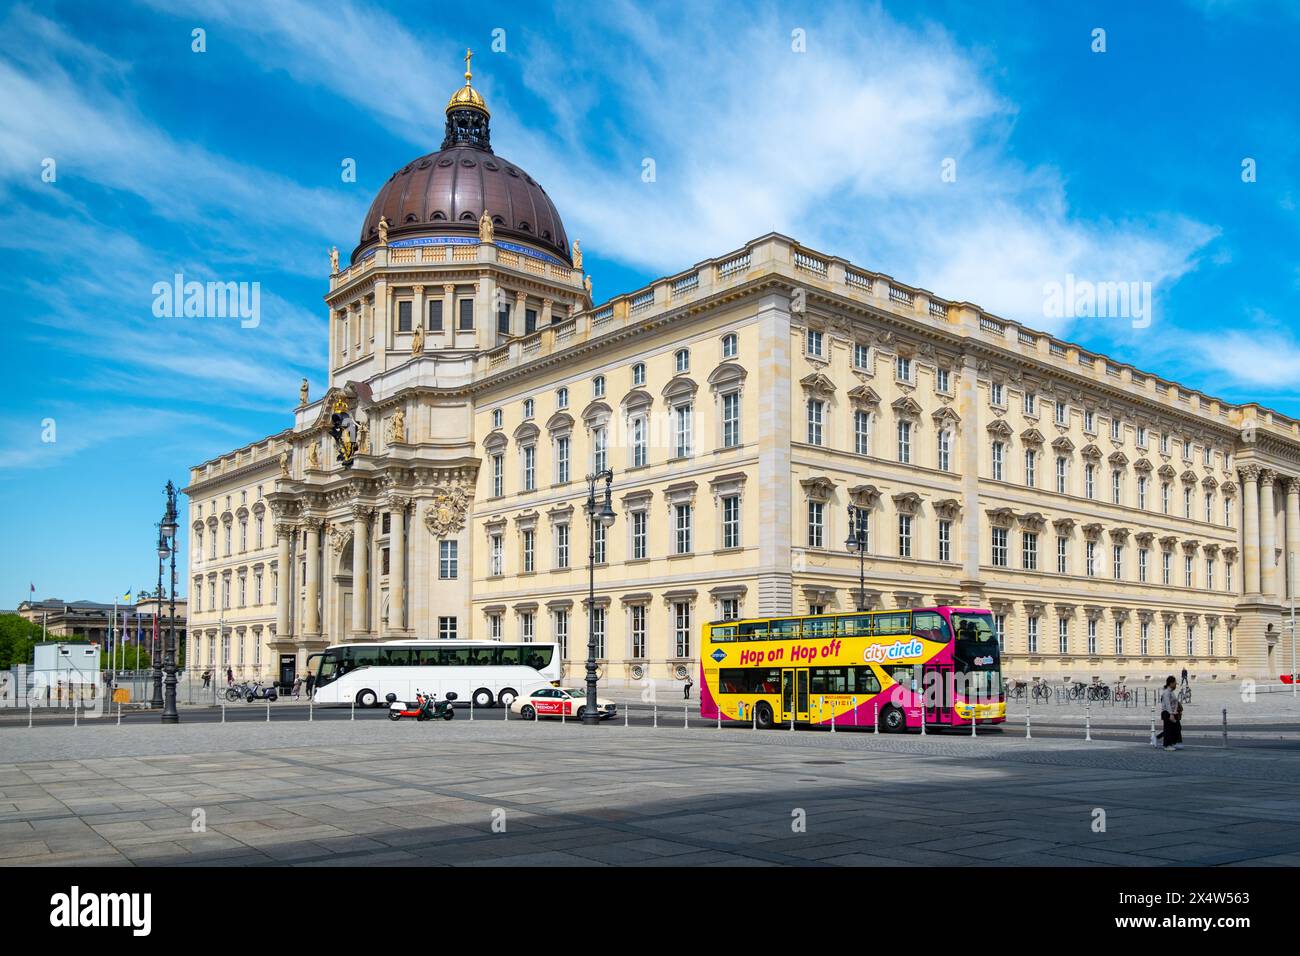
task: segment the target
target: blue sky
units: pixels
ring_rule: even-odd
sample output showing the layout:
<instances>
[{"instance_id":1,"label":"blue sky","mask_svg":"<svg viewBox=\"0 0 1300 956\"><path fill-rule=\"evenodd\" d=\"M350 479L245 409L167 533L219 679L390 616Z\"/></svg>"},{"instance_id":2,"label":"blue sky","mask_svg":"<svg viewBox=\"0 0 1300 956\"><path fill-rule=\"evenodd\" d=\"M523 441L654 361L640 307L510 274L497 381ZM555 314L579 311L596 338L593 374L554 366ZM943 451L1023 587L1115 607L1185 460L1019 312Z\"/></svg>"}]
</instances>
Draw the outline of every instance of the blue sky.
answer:
<instances>
[{"instance_id":1,"label":"blue sky","mask_svg":"<svg viewBox=\"0 0 1300 956\"><path fill-rule=\"evenodd\" d=\"M350 254L371 197L394 170L439 145L446 99L460 82L464 47L475 48L475 80L493 111L493 146L544 184L583 250L600 300L776 229L822 250L1073 340L1230 400L1255 400L1300 417L1294 313L1300 296L1296 83L1300 22L1295 3L1216 0L1099 3L669 4L319 4L290 0L127 0L114 4L58 2L0 7L0 255L11 382L0 420L11 440L0 459L0 488L10 543L0 560L0 608L37 595L106 600L155 580L154 534L168 477L183 485L188 466L285 427L303 375L321 392L325 364L327 247ZM1113 319L1045 319L1043 285L1070 275L1093 281L1152 282L1156 308L1149 328ZM155 318L151 288L179 271L189 279L261 283L261 323L249 329L230 319ZM194 28L206 30L206 53L191 50ZM1257 181L1242 182L1243 159L1255 160ZM343 160L356 160L356 182L342 181ZM1092 52L1094 29L1105 30L1105 53ZM644 159L654 159L655 182L641 180ZM955 160L955 182L940 176L947 159Z\"/></svg>"}]
</instances>

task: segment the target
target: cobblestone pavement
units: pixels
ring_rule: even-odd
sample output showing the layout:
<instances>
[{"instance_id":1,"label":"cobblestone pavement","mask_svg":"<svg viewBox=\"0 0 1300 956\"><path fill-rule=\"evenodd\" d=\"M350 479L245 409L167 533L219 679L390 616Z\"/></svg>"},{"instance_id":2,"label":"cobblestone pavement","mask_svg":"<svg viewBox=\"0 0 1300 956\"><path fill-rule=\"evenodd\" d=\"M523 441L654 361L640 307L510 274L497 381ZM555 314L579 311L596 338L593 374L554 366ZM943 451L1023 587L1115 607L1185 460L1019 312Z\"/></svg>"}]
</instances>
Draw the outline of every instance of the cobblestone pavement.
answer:
<instances>
[{"instance_id":1,"label":"cobblestone pavement","mask_svg":"<svg viewBox=\"0 0 1300 956\"><path fill-rule=\"evenodd\" d=\"M103 864L108 865L372 865L389 863L625 865L1010 865L1300 865L1300 756L1192 747L1177 754L1117 743L944 736L894 738L874 735L629 727L455 721L446 725L379 721L123 727L98 732L52 727L0 736L0 863L11 865ZM1105 832L1093 832L1098 808L1105 812Z\"/></svg>"}]
</instances>

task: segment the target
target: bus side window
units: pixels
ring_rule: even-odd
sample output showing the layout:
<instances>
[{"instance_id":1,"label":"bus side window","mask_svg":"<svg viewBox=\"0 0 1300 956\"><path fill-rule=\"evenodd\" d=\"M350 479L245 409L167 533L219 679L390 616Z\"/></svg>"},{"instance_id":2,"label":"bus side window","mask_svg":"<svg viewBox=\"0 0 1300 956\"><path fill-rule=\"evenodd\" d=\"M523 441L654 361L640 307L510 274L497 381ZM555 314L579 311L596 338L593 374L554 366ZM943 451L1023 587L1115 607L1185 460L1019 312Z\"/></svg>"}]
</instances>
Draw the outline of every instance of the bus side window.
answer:
<instances>
[{"instance_id":1,"label":"bus side window","mask_svg":"<svg viewBox=\"0 0 1300 956\"><path fill-rule=\"evenodd\" d=\"M880 693L881 685L875 672L870 666L863 665L849 668L850 693L863 695Z\"/></svg>"},{"instance_id":2,"label":"bus side window","mask_svg":"<svg viewBox=\"0 0 1300 956\"><path fill-rule=\"evenodd\" d=\"M949 638L949 634L946 622L937 612L918 612L913 614L913 633L923 638L934 641L947 642Z\"/></svg>"},{"instance_id":3,"label":"bus side window","mask_svg":"<svg viewBox=\"0 0 1300 956\"><path fill-rule=\"evenodd\" d=\"M768 637L768 621L753 622L743 623L739 625L739 638L742 640L762 640Z\"/></svg>"},{"instance_id":4,"label":"bus side window","mask_svg":"<svg viewBox=\"0 0 1300 956\"><path fill-rule=\"evenodd\" d=\"M839 630L840 636L851 637L872 636L874 632L873 623L873 617L869 615L856 616L843 618L839 621Z\"/></svg>"}]
</instances>

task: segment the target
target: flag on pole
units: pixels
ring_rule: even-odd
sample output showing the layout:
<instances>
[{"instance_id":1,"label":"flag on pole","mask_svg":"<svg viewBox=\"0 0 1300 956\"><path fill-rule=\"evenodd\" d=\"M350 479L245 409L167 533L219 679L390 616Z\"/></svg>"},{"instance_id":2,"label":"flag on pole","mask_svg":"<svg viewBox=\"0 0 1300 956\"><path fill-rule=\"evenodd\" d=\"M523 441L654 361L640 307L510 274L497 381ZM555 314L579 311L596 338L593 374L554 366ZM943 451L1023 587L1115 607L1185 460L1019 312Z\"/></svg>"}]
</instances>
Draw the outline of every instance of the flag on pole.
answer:
<instances>
[{"instance_id":1,"label":"flag on pole","mask_svg":"<svg viewBox=\"0 0 1300 956\"><path fill-rule=\"evenodd\" d=\"M132 601L132 592L128 589L124 594L121 600L125 604L130 604Z\"/></svg>"}]
</instances>

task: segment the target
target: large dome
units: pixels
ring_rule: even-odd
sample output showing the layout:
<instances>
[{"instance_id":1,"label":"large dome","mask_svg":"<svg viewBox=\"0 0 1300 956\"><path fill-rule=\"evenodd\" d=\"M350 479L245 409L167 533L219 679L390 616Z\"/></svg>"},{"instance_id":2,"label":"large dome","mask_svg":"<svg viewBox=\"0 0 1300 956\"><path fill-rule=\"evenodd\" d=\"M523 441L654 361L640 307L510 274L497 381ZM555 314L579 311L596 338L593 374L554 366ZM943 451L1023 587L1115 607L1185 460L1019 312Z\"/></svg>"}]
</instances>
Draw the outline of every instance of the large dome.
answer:
<instances>
[{"instance_id":1,"label":"large dome","mask_svg":"<svg viewBox=\"0 0 1300 956\"><path fill-rule=\"evenodd\" d=\"M495 155L490 144L489 112L481 96L470 85L470 71L466 68L466 84L453 95L447 107L446 133L440 150L412 161L394 173L376 196L363 223L359 243L352 255L352 262L379 242L379 218L387 218L389 243L419 235L478 235L478 222L485 209L492 218L496 237L519 241L552 253L571 265L568 239L558 212L542 187L517 165Z\"/></svg>"}]
</instances>

